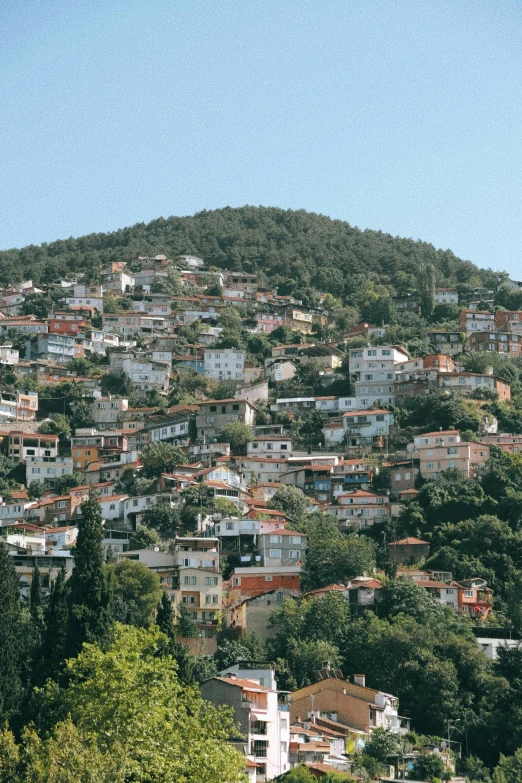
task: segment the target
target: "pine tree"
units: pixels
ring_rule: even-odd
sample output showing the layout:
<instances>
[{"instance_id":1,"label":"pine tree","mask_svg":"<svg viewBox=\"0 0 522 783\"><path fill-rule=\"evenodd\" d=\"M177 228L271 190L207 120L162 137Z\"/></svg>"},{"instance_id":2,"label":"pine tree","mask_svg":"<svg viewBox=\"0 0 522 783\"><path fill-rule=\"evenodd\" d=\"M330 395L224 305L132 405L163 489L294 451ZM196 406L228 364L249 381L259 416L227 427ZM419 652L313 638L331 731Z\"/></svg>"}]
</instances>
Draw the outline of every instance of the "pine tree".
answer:
<instances>
[{"instance_id":1,"label":"pine tree","mask_svg":"<svg viewBox=\"0 0 522 783\"><path fill-rule=\"evenodd\" d=\"M21 678L21 622L18 581L14 565L5 544L0 542L0 595L1 599L0 618L0 724L14 717L20 705L23 693L23 688Z\"/></svg>"},{"instance_id":2,"label":"pine tree","mask_svg":"<svg viewBox=\"0 0 522 783\"><path fill-rule=\"evenodd\" d=\"M51 592L45 615L45 629L42 647L42 654L43 660L41 681L47 677L54 677L59 671L61 665L65 658L68 627L69 610L68 605L68 586L66 582L66 573L65 568L63 564L57 577L51 586Z\"/></svg>"},{"instance_id":3,"label":"pine tree","mask_svg":"<svg viewBox=\"0 0 522 783\"><path fill-rule=\"evenodd\" d=\"M111 621L109 580L104 565L104 557L102 544L103 536L103 522L99 504L95 494L91 493L88 500L81 505L82 514L78 526L78 535L74 552L75 560L73 572L69 584L69 619L67 645L67 655L72 657L78 654L84 642L102 642L107 639Z\"/></svg>"},{"instance_id":4,"label":"pine tree","mask_svg":"<svg viewBox=\"0 0 522 783\"><path fill-rule=\"evenodd\" d=\"M166 591L163 591L161 602L157 606L156 624L158 625L160 629L170 640L174 640L174 631L173 620L172 603Z\"/></svg>"}]
</instances>

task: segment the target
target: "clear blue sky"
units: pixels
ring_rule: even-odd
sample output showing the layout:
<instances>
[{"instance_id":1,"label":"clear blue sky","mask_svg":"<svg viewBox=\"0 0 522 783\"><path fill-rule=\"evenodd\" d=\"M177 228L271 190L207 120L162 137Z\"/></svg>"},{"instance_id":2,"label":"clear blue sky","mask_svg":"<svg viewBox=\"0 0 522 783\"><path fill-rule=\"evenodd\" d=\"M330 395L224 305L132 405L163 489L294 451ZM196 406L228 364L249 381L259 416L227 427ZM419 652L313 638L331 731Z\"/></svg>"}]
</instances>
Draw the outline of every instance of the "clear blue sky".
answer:
<instances>
[{"instance_id":1,"label":"clear blue sky","mask_svg":"<svg viewBox=\"0 0 522 783\"><path fill-rule=\"evenodd\" d=\"M522 278L522 2L516 0L59 0L0 0L0 249L118 228L162 216L191 214L199 210L247 204L303 208L346 220L355 225L426 240L479 264L507 270L518 279Z\"/></svg>"}]
</instances>

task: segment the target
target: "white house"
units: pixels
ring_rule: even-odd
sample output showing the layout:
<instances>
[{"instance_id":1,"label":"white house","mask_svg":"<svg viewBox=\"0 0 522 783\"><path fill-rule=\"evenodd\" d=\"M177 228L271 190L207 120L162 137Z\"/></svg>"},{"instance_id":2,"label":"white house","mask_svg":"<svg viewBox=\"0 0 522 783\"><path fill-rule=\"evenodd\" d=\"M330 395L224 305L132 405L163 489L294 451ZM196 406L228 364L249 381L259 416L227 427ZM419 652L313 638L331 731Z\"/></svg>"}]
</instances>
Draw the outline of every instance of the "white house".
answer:
<instances>
[{"instance_id":1,"label":"white house","mask_svg":"<svg viewBox=\"0 0 522 783\"><path fill-rule=\"evenodd\" d=\"M204 356L204 376L219 380L232 380L240 382L244 381L245 373L245 360L246 352L241 350L206 348L203 350Z\"/></svg>"}]
</instances>

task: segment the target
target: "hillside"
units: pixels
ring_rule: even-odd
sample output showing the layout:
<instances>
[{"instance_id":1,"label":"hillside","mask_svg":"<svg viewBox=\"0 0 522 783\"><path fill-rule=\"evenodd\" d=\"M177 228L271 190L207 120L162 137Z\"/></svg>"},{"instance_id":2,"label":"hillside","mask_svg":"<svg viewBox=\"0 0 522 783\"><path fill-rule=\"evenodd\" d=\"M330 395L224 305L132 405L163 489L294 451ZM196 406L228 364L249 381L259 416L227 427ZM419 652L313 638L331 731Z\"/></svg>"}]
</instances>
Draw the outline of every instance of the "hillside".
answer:
<instances>
[{"instance_id":1,"label":"hillside","mask_svg":"<svg viewBox=\"0 0 522 783\"><path fill-rule=\"evenodd\" d=\"M160 218L147 224L142 223L110 233L102 233L0 252L0 284L32 278L36 283L48 283L80 271L94 278L100 264L118 260L130 260L138 255L164 253L170 257L183 253L192 253L202 256L209 265L232 269L247 268L281 286L280 293L309 286L338 295L344 291L349 278L358 275L373 276L378 283L397 285L397 274L415 275L421 263L431 262L437 271L438 283L491 283L497 276L458 258L450 251L438 250L428 243L401 238L370 230L362 231L344 222L318 214L274 208L247 206L200 212L193 216Z\"/></svg>"}]
</instances>

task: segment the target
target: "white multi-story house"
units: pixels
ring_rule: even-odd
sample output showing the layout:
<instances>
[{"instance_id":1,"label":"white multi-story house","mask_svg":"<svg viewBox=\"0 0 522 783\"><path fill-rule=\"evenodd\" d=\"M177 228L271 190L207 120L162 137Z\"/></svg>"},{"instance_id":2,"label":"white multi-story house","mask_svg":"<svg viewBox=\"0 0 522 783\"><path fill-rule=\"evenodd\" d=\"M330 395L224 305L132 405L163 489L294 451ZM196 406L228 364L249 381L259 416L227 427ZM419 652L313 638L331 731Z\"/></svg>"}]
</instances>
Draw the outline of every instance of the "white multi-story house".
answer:
<instances>
[{"instance_id":1,"label":"white multi-story house","mask_svg":"<svg viewBox=\"0 0 522 783\"><path fill-rule=\"evenodd\" d=\"M290 436L276 435L260 435L255 437L253 441L247 444L247 456L259 456L266 457L289 456L292 452L292 441Z\"/></svg>"},{"instance_id":2,"label":"white multi-story house","mask_svg":"<svg viewBox=\"0 0 522 783\"><path fill-rule=\"evenodd\" d=\"M378 409L373 410L361 410L344 413L342 419L332 419L324 421L323 432L326 447L334 446L344 442L348 445L356 446L376 444L381 445L381 441L388 436L390 427L394 421L394 416L390 411Z\"/></svg>"},{"instance_id":3,"label":"white multi-story house","mask_svg":"<svg viewBox=\"0 0 522 783\"><path fill-rule=\"evenodd\" d=\"M92 418L96 425L118 422L122 421L123 415L128 409L128 399L116 398L109 395L108 397L101 397L93 402L91 406Z\"/></svg>"},{"instance_id":4,"label":"white multi-story house","mask_svg":"<svg viewBox=\"0 0 522 783\"><path fill-rule=\"evenodd\" d=\"M203 350L204 356L204 376L219 380L232 380L242 382L244 379L245 351L241 350L207 348Z\"/></svg>"},{"instance_id":5,"label":"white multi-story house","mask_svg":"<svg viewBox=\"0 0 522 783\"><path fill-rule=\"evenodd\" d=\"M458 304L459 298L457 290L452 288L436 288L434 297L436 305L443 304Z\"/></svg>"},{"instance_id":6,"label":"white multi-story house","mask_svg":"<svg viewBox=\"0 0 522 783\"><path fill-rule=\"evenodd\" d=\"M161 394L166 394L169 388L170 368L168 364L151 360L141 360L134 358L128 358L123 361L123 370L125 375L128 379L131 390L148 392L156 390Z\"/></svg>"},{"instance_id":7,"label":"white multi-story house","mask_svg":"<svg viewBox=\"0 0 522 783\"><path fill-rule=\"evenodd\" d=\"M77 284L73 286L73 295L66 298L66 302L67 306L79 307L94 307L98 312L103 313L103 290L102 286Z\"/></svg>"},{"instance_id":8,"label":"white multi-story house","mask_svg":"<svg viewBox=\"0 0 522 783\"><path fill-rule=\"evenodd\" d=\"M350 375L354 383L355 391L355 397L339 398L339 411L345 411L367 409L376 404L393 404L395 400L396 365L408 361L409 357L405 350L397 346L390 345L371 348L353 349L349 350L349 359Z\"/></svg>"},{"instance_id":9,"label":"white multi-story house","mask_svg":"<svg viewBox=\"0 0 522 783\"><path fill-rule=\"evenodd\" d=\"M200 691L203 698L213 704L230 706L234 711L234 719L239 725L239 737L232 742L246 754L247 760L257 766L257 782L269 781L289 771L290 715L288 707L278 690L273 669L255 663L249 664L243 663L234 665L200 686Z\"/></svg>"},{"instance_id":10,"label":"white multi-story house","mask_svg":"<svg viewBox=\"0 0 522 783\"><path fill-rule=\"evenodd\" d=\"M26 479L28 485L39 482L47 482L53 484L59 478L66 475L70 475L74 472L73 461L72 457L54 457L28 456L26 459Z\"/></svg>"},{"instance_id":11,"label":"white multi-story house","mask_svg":"<svg viewBox=\"0 0 522 783\"><path fill-rule=\"evenodd\" d=\"M361 528L372 526L376 523L383 523L391 517L391 505L388 496L362 490L357 490L348 493L337 495L337 505L327 507L327 513L334 516L346 525Z\"/></svg>"}]
</instances>

